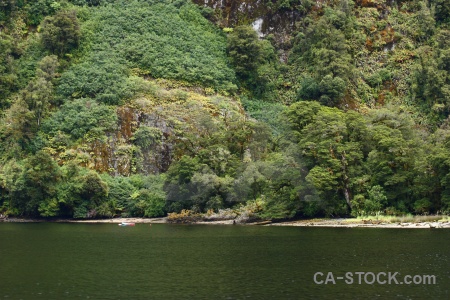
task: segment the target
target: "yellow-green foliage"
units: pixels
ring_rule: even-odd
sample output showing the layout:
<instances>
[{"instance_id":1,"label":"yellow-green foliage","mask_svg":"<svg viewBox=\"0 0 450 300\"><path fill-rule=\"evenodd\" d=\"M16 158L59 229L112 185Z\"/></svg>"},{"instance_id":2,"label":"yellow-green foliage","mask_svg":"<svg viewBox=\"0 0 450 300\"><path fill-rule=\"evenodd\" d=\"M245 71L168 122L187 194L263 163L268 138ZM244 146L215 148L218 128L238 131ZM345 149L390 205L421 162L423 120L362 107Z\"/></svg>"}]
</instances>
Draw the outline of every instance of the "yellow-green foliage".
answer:
<instances>
[{"instance_id":1,"label":"yellow-green foliage","mask_svg":"<svg viewBox=\"0 0 450 300\"><path fill-rule=\"evenodd\" d=\"M202 217L199 213L196 213L190 210L183 210L179 213L168 213L167 220L170 223L190 223L198 221L200 221Z\"/></svg>"},{"instance_id":2,"label":"yellow-green foliage","mask_svg":"<svg viewBox=\"0 0 450 300\"><path fill-rule=\"evenodd\" d=\"M431 222L435 222L437 221L442 222L446 222L449 220L449 216L445 215L416 215L406 214L408 215L397 216L375 215L371 215L363 217L359 217L355 220L362 221L377 221L385 223L408 223Z\"/></svg>"}]
</instances>

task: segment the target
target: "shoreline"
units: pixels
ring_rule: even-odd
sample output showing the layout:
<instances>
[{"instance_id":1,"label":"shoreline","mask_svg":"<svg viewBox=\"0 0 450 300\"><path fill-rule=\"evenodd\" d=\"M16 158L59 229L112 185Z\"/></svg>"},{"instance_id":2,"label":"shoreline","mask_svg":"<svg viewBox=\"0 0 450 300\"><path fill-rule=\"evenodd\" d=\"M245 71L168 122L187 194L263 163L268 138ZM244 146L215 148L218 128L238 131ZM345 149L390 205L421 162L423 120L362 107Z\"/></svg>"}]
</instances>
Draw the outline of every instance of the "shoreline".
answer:
<instances>
[{"instance_id":1,"label":"shoreline","mask_svg":"<svg viewBox=\"0 0 450 300\"><path fill-rule=\"evenodd\" d=\"M337 220L329 219L327 220L312 221L310 220L293 221L289 221L278 223L272 223L268 225L273 226L286 226L309 227L339 228L395 228L418 229L430 229L437 228L441 229L446 228L450 229L450 221L415 222L396 222L392 223L376 221L368 221L349 219L341 219Z\"/></svg>"},{"instance_id":2,"label":"shoreline","mask_svg":"<svg viewBox=\"0 0 450 300\"><path fill-rule=\"evenodd\" d=\"M271 226L285 226L308 227L339 228L402 228L413 229L450 228L450 221L445 220L433 221L403 222L397 222L391 223L379 221L353 219L351 218L342 218L338 219L315 219L275 222L267 221L238 224L241 225ZM96 224L117 224L125 222L140 224L183 224L187 225L191 224L206 225L234 225L233 220L201 221L186 223L173 223L167 222L167 217L162 218L123 218L101 219L80 220L68 219L40 219L12 218L0 219L0 223L73 223Z\"/></svg>"}]
</instances>

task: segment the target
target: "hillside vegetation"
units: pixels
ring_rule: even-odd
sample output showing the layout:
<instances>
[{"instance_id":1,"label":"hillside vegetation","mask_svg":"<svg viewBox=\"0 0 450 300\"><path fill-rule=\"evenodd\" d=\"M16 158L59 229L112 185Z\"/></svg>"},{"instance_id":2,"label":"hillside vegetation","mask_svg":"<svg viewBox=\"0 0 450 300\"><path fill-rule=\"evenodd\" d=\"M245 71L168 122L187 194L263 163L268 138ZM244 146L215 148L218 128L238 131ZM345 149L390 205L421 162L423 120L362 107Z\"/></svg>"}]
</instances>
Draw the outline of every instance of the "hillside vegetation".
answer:
<instances>
[{"instance_id":1,"label":"hillside vegetation","mask_svg":"<svg viewBox=\"0 0 450 300\"><path fill-rule=\"evenodd\" d=\"M263 9L250 9L254 1L244 1L248 10L231 12L228 6L202 7L188 0L0 0L0 213L8 216L86 218L123 216L156 217L178 212L181 217L205 213L224 218L233 217L248 220L304 217L384 214L388 215L450 213L450 4L444 0L409 0L263 1ZM290 14L296 18L290 25L273 23L270 32L258 35L251 25L257 13L274 16Z\"/></svg>"}]
</instances>

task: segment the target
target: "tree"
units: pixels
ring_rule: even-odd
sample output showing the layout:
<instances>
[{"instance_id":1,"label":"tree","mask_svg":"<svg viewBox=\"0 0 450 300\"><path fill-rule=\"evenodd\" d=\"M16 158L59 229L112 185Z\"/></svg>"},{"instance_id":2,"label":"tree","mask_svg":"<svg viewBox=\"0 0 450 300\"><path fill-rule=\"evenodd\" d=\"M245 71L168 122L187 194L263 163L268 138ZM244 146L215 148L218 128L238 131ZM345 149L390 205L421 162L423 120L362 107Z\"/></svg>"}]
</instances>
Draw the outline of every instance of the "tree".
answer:
<instances>
[{"instance_id":1,"label":"tree","mask_svg":"<svg viewBox=\"0 0 450 300\"><path fill-rule=\"evenodd\" d=\"M49 114L53 98L53 86L52 81L56 75L56 70L59 65L55 55L44 57L38 64L36 72L36 78L30 81L26 88L22 89L19 94L14 97L12 106L6 111L3 120L3 124L0 125L0 137L8 148L15 149L11 152L5 149L4 153L8 154L18 155L17 148L25 149L36 132L40 128L42 120Z\"/></svg>"},{"instance_id":2,"label":"tree","mask_svg":"<svg viewBox=\"0 0 450 300\"><path fill-rule=\"evenodd\" d=\"M231 177L227 176L223 177L219 177L213 171L206 167L194 174L191 180L191 186L192 194L190 198L194 209L198 211L205 211L211 209L216 211L219 209L224 208L228 191L233 181Z\"/></svg>"},{"instance_id":3,"label":"tree","mask_svg":"<svg viewBox=\"0 0 450 300\"><path fill-rule=\"evenodd\" d=\"M420 143L412 129L412 123L408 115L400 113L396 113L387 109L373 110L368 116L372 125L369 130L369 138L367 142L372 148L367 158L366 167L369 171L372 186L379 185L385 190L389 206L405 206L401 209L410 209L414 198L413 189L414 179L417 175L416 164L421 158L422 152Z\"/></svg>"},{"instance_id":4,"label":"tree","mask_svg":"<svg viewBox=\"0 0 450 300\"><path fill-rule=\"evenodd\" d=\"M53 81L57 75L57 71L59 66L58 57L54 55L50 55L43 58L38 62L38 66L36 70L36 77L38 78L42 78L49 82Z\"/></svg>"},{"instance_id":5,"label":"tree","mask_svg":"<svg viewBox=\"0 0 450 300\"><path fill-rule=\"evenodd\" d=\"M56 55L54 55L44 57L39 63L36 73L36 78L30 81L26 88L21 91L21 98L28 104L28 109L34 113L34 119L38 130L42 121L48 114L52 103L53 105L53 85L52 81L56 75L56 70L59 65Z\"/></svg>"},{"instance_id":6,"label":"tree","mask_svg":"<svg viewBox=\"0 0 450 300\"><path fill-rule=\"evenodd\" d=\"M304 31L298 34L292 52L291 63L303 71L300 81L300 88L298 94L299 100L320 100L321 103L330 106L336 106L340 102L347 91L347 87L352 79L352 75L353 69L351 56L349 52L349 45L342 28L348 21L342 12L327 8L325 15L316 22L312 22Z\"/></svg>"},{"instance_id":7,"label":"tree","mask_svg":"<svg viewBox=\"0 0 450 300\"><path fill-rule=\"evenodd\" d=\"M450 5L449 1L443 0L431 0L430 2L433 8L434 5L435 13L435 18L438 23L447 23L447 25L450 21Z\"/></svg>"},{"instance_id":8,"label":"tree","mask_svg":"<svg viewBox=\"0 0 450 300\"><path fill-rule=\"evenodd\" d=\"M257 34L251 26L236 26L228 36L227 45L227 51L229 56L238 76L243 80L247 79L255 73L262 60L262 47Z\"/></svg>"},{"instance_id":9,"label":"tree","mask_svg":"<svg viewBox=\"0 0 450 300\"><path fill-rule=\"evenodd\" d=\"M435 30L435 25L436 21L433 17L432 13L428 5L428 1L419 1L418 4L419 8L415 15L415 18L409 18L410 25L413 29L413 37L417 40L422 42L428 39L429 36L432 36Z\"/></svg>"},{"instance_id":10,"label":"tree","mask_svg":"<svg viewBox=\"0 0 450 300\"><path fill-rule=\"evenodd\" d=\"M76 218L90 218L98 216L111 217L114 213L114 209L109 207L108 198L109 186L96 171L84 169L72 162L62 168L63 173L63 177L57 188L57 200L59 204L61 215Z\"/></svg>"},{"instance_id":11,"label":"tree","mask_svg":"<svg viewBox=\"0 0 450 300\"><path fill-rule=\"evenodd\" d=\"M15 156L17 157L30 141L34 135L35 124L31 122L34 118L34 113L30 111L26 102L19 97L17 97L11 107L6 111L4 116L0 125L0 137L3 156Z\"/></svg>"},{"instance_id":12,"label":"tree","mask_svg":"<svg viewBox=\"0 0 450 300\"><path fill-rule=\"evenodd\" d=\"M414 185L414 191L417 199L414 205L416 211L422 213L438 212L447 213L450 211L450 149L450 131L448 125L449 120L447 119L442 126L435 131L426 142L427 153L421 157L416 158L417 163L416 167L419 175L415 178Z\"/></svg>"},{"instance_id":13,"label":"tree","mask_svg":"<svg viewBox=\"0 0 450 300\"><path fill-rule=\"evenodd\" d=\"M61 5L59 2L52 0L37 0L33 1L26 6L26 11L28 15L27 18L27 23L35 26L39 25L44 17L53 14L60 9Z\"/></svg>"},{"instance_id":14,"label":"tree","mask_svg":"<svg viewBox=\"0 0 450 300\"><path fill-rule=\"evenodd\" d=\"M22 97L28 105L29 109L34 112L34 118L36 123L36 127L39 128L41 124L42 119L46 117L49 111L51 102L53 97L53 87L52 83L46 80L42 77L35 80L31 81L26 88L22 91L21 95Z\"/></svg>"},{"instance_id":15,"label":"tree","mask_svg":"<svg viewBox=\"0 0 450 300\"><path fill-rule=\"evenodd\" d=\"M61 57L66 53L78 46L80 40L81 34L79 23L75 11L60 11L52 17L46 17L43 22L42 27L42 40L45 47L53 53Z\"/></svg>"},{"instance_id":16,"label":"tree","mask_svg":"<svg viewBox=\"0 0 450 300\"><path fill-rule=\"evenodd\" d=\"M362 117L354 113L344 113L335 108L322 107L310 102L298 102L289 109L286 113L293 129L295 136L294 140L297 144L300 152L309 171L306 180L315 187L318 193L323 199L327 199L329 208L334 207L337 213L342 212L342 204L341 199L345 200L347 208L351 210L352 198L355 193L354 184L363 174L361 166L365 156L363 145L365 136L365 126Z\"/></svg>"},{"instance_id":17,"label":"tree","mask_svg":"<svg viewBox=\"0 0 450 300\"><path fill-rule=\"evenodd\" d=\"M352 211L352 215L357 216L369 216L376 215L382 213L387 203L387 198L385 194L384 190L380 185L376 185L367 190L368 200L361 194L356 195L352 201L352 205L353 207Z\"/></svg>"},{"instance_id":18,"label":"tree","mask_svg":"<svg viewBox=\"0 0 450 300\"><path fill-rule=\"evenodd\" d=\"M129 199L129 203L127 207L127 211L133 216L144 217L160 217L164 215L165 207L165 197L164 193L158 193L158 191L151 191L147 189L142 189L132 193Z\"/></svg>"},{"instance_id":19,"label":"tree","mask_svg":"<svg viewBox=\"0 0 450 300\"><path fill-rule=\"evenodd\" d=\"M82 177L83 182L81 194L82 197L91 201L93 201L98 205L102 198L106 196L108 192L108 187L107 185L96 172L91 171Z\"/></svg>"},{"instance_id":20,"label":"tree","mask_svg":"<svg viewBox=\"0 0 450 300\"><path fill-rule=\"evenodd\" d=\"M9 104L7 100L8 96L17 88L17 75L13 65L14 59L12 54L13 50L13 42L11 38L3 33L0 33L0 110L7 108Z\"/></svg>"},{"instance_id":21,"label":"tree","mask_svg":"<svg viewBox=\"0 0 450 300\"><path fill-rule=\"evenodd\" d=\"M441 30L436 35L436 39L433 52L431 47L423 47L419 52L419 58L418 62L413 68L411 88L411 98L421 110L428 114L433 123L437 125L449 115L450 109L450 75L449 71L450 65L450 31L446 30Z\"/></svg>"},{"instance_id":22,"label":"tree","mask_svg":"<svg viewBox=\"0 0 450 300\"><path fill-rule=\"evenodd\" d=\"M257 34L251 26L237 26L228 34L227 45L227 53L236 72L237 77L241 80L241 85L249 89L256 97L266 99L273 97L278 83L279 69L278 71L279 62L274 48L269 40L260 40Z\"/></svg>"},{"instance_id":23,"label":"tree","mask_svg":"<svg viewBox=\"0 0 450 300\"><path fill-rule=\"evenodd\" d=\"M334 77L330 75L326 75L319 84L320 97L319 100L323 105L332 106L336 106L339 102L339 100L343 98L345 94L346 88L346 82L342 78L338 77Z\"/></svg>"},{"instance_id":24,"label":"tree","mask_svg":"<svg viewBox=\"0 0 450 300\"><path fill-rule=\"evenodd\" d=\"M25 160L21 173L17 178L8 188L10 195L11 205L16 208L21 215L35 217L41 215L42 211L46 216L48 211L45 207L52 204L53 200L56 196L56 185L60 179L60 173L58 165L53 160L50 155L42 151L38 151L35 155L31 156Z\"/></svg>"},{"instance_id":25,"label":"tree","mask_svg":"<svg viewBox=\"0 0 450 300\"><path fill-rule=\"evenodd\" d=\"M192 194L192 188L190 185L191 180L195 173L203 167L198 158L194 158L184 155L179 161L172 163L167 172L166 183L165 181L164 190L167 194L166 205L168 212L176 211L180 211L185 208L191 208L192 203L190 198Z\"/></svg>"}]
</instances>

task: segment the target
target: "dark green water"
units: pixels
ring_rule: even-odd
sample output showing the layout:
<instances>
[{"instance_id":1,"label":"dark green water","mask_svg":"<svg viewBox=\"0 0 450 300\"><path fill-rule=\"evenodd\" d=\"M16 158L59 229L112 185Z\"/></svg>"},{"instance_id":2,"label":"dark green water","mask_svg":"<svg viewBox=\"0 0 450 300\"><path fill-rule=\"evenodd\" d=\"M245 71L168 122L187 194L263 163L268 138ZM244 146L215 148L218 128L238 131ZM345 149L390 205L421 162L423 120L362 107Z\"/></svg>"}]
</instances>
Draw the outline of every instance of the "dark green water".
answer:
<instances>
[{"instance_id":1,"label":"dark green water","mask_svg":"<svg viewBox=\"0 0 450 300\"><path fill-rule=\"evenodd\" d=\"M450 299L450 230L310 228L284 227L175 225L157 224L138 224L134 227L120 227L114 224L54 224L50 223L20 224L0 223L0 299L395 299ZM314 283L313 277L316 272L332 272L336 276L342 276L347 272L398 272L404 275L437 275L437 285L349 284L337 279L335 284L319 285Z\"/></svg>"}]
</instances>

